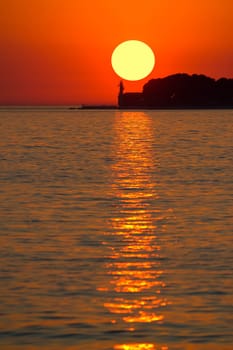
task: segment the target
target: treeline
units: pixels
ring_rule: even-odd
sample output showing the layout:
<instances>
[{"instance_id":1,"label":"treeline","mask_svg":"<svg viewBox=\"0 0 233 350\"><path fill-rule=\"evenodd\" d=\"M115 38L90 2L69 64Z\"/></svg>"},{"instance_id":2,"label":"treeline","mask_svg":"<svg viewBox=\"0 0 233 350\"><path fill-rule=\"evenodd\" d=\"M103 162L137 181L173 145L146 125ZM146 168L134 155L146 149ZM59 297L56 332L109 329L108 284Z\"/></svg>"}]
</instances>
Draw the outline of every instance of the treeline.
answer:
<instances>
[{"instance_id":1,"label":"treeline","mask_svg":"<svg viewBox=\"0 0 233 350\"><path fill-rule=\"evenodd\" d=\"M198 108L196 107L205 108L233 107L233 79L222 78L218 80L202 75L198 75L196 74L190 75L183 73L171 75L164 78L153 79L144 85L142 94L141 105L151 108Z\"/></svg>"}]
</instances>

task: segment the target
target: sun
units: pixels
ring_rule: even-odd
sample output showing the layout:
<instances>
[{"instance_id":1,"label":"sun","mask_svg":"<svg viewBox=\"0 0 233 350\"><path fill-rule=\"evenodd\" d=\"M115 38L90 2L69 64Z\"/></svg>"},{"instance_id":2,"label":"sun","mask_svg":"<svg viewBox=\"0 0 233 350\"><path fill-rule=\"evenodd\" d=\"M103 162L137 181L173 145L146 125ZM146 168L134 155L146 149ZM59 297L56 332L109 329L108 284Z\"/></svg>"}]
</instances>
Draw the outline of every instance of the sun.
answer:
<instances>
[{"instance_id":1,"label":"sun","mask_svg":"<svg viewBox=\"0 0 233 350\"><path fill-rule=\"evenodd\" d=\"M134 81L140 80L144 78L149 75L152 71L154 67L155 63L155 57L153 52L151 48L145 43L141 41L137 40L129 40L123 42L116 47L113 52L111 57L111 61L112 67L116 74L125 80Z\"/></svg>"}]
</instances>

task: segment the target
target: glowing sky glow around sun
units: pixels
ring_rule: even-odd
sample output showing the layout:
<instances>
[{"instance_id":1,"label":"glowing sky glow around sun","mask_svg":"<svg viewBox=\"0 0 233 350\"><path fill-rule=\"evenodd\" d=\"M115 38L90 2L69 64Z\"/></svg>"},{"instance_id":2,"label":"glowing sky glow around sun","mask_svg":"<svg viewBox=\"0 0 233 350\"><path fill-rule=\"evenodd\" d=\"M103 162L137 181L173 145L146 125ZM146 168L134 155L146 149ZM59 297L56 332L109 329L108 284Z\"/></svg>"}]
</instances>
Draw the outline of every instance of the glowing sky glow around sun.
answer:
<instances>
[{"instance_id":1,"label":"glowing sky glow around sun","mask_svg":"<svg viewBox=\"0 0 233 350\"><path fill-rule=\"evenodd\" d=\"M136 0L99 1L56 0L0 0L0 52L0 105L69 105L92 104L115 105L118 93L119 79L123 79L126 91L140 92L145 84L151 79L161 78L178 73L201 74L218 79L222 77L233 78L233 0L197 0L193 1L181 0L174 1ZM111 57L114 50L119 44L130 39L139 40L149 45L155 55L156 65L149 75L142 80L139 67L133 68L141 54L129 55L127 63L122 69L111 66ZM119 74L126 78L119 78Z\"/></svg>"}]
</instances>

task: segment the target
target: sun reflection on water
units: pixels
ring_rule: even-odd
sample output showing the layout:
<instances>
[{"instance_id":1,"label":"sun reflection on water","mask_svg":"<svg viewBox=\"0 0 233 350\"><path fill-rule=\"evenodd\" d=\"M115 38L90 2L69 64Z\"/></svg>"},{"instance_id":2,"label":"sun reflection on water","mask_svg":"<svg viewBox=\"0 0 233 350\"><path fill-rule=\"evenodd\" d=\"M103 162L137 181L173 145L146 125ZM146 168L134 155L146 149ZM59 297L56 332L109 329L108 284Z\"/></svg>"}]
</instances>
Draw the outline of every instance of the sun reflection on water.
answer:
<instances>
[{"instance_id":1,"label":"sun reflection on water","mask_svg":"<svg viewBox=\"0 0 233 350\"><path fill-rule=\"evenodd\" d=\"M156 223L164 217L156 205L158 194L152 172L155 167L152 151L154 136L152 130L150 117L142 112L124 112L117 114L115 125L116 139L115 157L116 161L112 167L113 180L112 185L117 204L111 221L115 243L111 247L112 252L107 265L108 273L112 276L109 288L115 296L112 300L105 302L104 306L114 315L111 323L124 322L127 330L133 332L142 324L159 323L163 322L162 308L167 305L167 299L161 294L165 284L163 280L163 271L160 260L160 248L157 238L158 231ZM154 350L159 348L151 343L134 343L132 344L118 344L114 346L114 350Z\"/></svg>"},{"instance_id":2,"label":"sun reflection on water","mask_svg":"<svg viewBox=\"0 0 233 350\"><path fill-rule=\"evenodd\" d=\"M117 345L113 348L116 350L156 350L156 349L153 344L145 344L147 343L143 344L143 343L141 344L127 344Z\"/></svg>"},{"instance_id":3,"label":"sun reflection on water","mask_svg":"<svg viewBox=\"0 0 233 350\"><path fill-rule=\"evenodd\" d=\"M158 350L159 348L154 345L155 344L147 343L139 343L141 344L136 343L134 344L123 344L114 346L114 350ZM163 346L159 349L164 350L168 350L168 348L167 346Z\"/></svg>"}]
</instances>

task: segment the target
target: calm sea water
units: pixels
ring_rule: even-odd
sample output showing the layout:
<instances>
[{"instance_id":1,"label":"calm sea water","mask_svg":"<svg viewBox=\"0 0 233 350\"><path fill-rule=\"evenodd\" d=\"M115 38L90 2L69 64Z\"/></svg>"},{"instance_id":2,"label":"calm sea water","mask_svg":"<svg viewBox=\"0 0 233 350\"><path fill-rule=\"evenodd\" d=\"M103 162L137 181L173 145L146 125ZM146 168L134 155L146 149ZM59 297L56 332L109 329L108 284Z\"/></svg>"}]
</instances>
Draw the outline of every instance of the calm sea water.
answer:
<instances>
[{"instance_id":1,"label":"calm sea water","mask_svg":"<svg viewBox=\"0 0 233 350\"><path fill-rule=\"evenodd\" d=\"M233 341L232 296L233 292L232 271L233 261L232 226L233 122L233 111L135 111L1 110L0 116L0 344L2 350L182 350L232 349Z\"/></svg>"}]
</instances>

